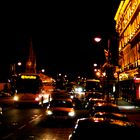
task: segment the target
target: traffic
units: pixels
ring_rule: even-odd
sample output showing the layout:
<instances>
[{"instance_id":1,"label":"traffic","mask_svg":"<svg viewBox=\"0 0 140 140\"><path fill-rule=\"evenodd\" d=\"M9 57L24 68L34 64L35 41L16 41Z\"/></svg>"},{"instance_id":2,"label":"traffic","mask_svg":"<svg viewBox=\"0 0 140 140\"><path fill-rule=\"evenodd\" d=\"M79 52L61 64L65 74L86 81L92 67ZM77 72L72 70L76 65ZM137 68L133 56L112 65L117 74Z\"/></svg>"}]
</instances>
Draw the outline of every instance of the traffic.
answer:
<instances>
[{"instance_id":1,"label":"traffic","mask_svg":"<svg viewBox=\"0 0 140 140\"><path fill-rule=\"evenodd\" d=\"M140 125L134 121L129 118L127 112L123 112L120 107L119 104L115 104L111 99L109 102L103 92L101 85L96 91L93 85L92 87L92 91L86 90L86 83L82 84L72 84L71 90L67 88L67 84L64 84L63 89L59 88L56 83L51 83L52 87L43 94L40 92L44 89L42 83L37 75L25 74L25 73L16 78L15 85L15 93L11 92L11 96L8 96L9 100L7 102L8 106L5 106L1 101L1 123L0 128L4 127L5 132L0 134L1 139L5 139L20 138L27 139L31 137L35 138L39 137L40 139L44 135L45 139L52 140L50 139L56 138L59 140L65 139L69 140L73 140L77 139L79 140L84 138L88 140L93 136L92 132L97 129L96 136L100 130L106 130L100 133L103 133L112 129L118 132L118 128L125 131L131 130L131 131L135 130L135 132L140 129ZM44 99L39 98L39 95L44 98L45 93L47 96L47 102L43 102ZM80 86L84 90L77 90ZM140 115L140 110L135 114ZM24 131L27 133L23 136ZM18 130L17 134L14 132ZM132 136L135 134L131 132ZM81 95L81 91L83 96L78 96ZM49 134L44 132L48 131ZM8 122L12 122L12 125ZM13 86L13 83L10 84ZM38 97L38 100L35 99ZM50 86L50 82L48 85ZM124 136L123 134L120 135Z\"/></svg>"}]
</instances>

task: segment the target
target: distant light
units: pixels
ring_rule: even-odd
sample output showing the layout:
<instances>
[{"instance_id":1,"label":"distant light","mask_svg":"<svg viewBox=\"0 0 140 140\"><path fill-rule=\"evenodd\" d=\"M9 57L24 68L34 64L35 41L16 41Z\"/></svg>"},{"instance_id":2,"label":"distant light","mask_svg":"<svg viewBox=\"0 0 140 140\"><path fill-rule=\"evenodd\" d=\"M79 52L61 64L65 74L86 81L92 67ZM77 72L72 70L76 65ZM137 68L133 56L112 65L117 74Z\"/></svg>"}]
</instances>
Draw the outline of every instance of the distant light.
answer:
<instances>
[{"instance_id":1,"label":"distant light","mask_svg":"<svg viewBox=\"0 0 140 140\"><path fill-rule=\"evenodd\" d=\"M95 75L100 76L100 72L99 71L95 73L97 74Z\"/></svg>"},{"instance_id":2,"label":"distant light","mask_svg":"<svg viewBox=\"0 0 140 140\"><path fill-rule=\"evenodd\" d=\"M40 70L44 73L45 71L45 69Z\"/></svg>"},{"instance_id":3,"label":"distant light","mask_svg":"<svg viewBox=\"0 0 140 140\"><path fill-rule=\"evenodd\" d=\"M101 38L99 37L95 37L94 40L96 42L100 42L101 40Z\"/></svg>"},{"instance_id":4,"label":"distant light","mask_svg":"<svg viewBox=\"0 0 140 140\"><path fill-rule=\"evenodd\" d=\"M21 66L23 64L20 62L18 62L18 66Z\"/></svg>"},{"instance_id":5,"label":"distant light","mask_svg":"<svg viewBox=\"0 0 140 140\"><path fill-rule=\"evenodd\" d=\"M95 73L97 70L98 69L94 69Z\"/></svg>"},{"instance_id":6,"label":"distant light","mask_svg":"<svg viewBox=\"0 0 140 140\"><path fill-rule=\"evenodd\" d=\"M95 63L92 65L96 67L98 65Z\"/></svg>"}]
</instances>

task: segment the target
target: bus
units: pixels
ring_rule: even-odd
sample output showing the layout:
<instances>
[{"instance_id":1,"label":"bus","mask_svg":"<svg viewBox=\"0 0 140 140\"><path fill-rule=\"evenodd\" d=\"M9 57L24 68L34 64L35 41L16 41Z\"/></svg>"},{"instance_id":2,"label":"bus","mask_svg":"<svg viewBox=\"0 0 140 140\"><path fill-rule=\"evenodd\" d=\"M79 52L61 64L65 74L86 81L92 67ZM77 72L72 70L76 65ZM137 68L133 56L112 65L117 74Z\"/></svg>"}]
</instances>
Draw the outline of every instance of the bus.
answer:
<instances>
[{"instance_id":1,"label":"bus","mask_svg":"<svg viewBox=\"0 0 140 140\"><path fill-rule=\"evenodd\" d=\"M100 87L102 87L101 84L100 80L96 79L87 79L85 84L85 88L87 92L100 91L101 91L102 88Z\"/></svg>"},{"instance_id":2,"label":"bus","mask_svg":"<svg viewBox=\"0 0 140 140\"><path fill-rule=\"evenodd\" d=\"M121 95L120 95L123 99L132 103L140 105L140 77L136 77L132 79L128 79L121 81L119 81L119 90Z\"/></svg>"},{"instance_id":3,"label":"bus","mask_svg":"<svg viewBox=\"0 0 140 140\"><path fill-rule=\"evenodd\" d=\"M13 88L14 91L13 98L15 105L24 104L32 104L43 105L48 102L49 98L49 93L48 93L44 90L41 78L38 74L34 73L23 73L12 77L11 84Z\"/></svg>"},{"instance_id":4,"label":"bus","mask_svg":"<svg viewBox=\"0 0 140 140\"><path fill-rule=\"evenodd\" d=\"M101 96L103 96L103 92L101 82L99 79L87 79L85 83L85 97L87 98L93 95L93 94L96 95L94 94Z\"/></svg>"}]
</instances>

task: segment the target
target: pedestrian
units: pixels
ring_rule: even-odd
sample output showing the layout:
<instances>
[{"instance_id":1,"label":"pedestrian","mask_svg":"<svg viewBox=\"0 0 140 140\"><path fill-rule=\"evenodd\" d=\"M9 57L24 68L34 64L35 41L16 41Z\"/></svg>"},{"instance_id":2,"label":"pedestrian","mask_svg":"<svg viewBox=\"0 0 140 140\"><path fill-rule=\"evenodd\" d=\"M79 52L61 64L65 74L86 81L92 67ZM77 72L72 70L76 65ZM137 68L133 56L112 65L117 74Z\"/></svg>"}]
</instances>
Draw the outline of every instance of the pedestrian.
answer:
<instances>
[{"instance_id":1,"label":"pedestrian","mask_svg":"<svg viewBox=\"0 0 140 140\"><path fill-rule=\"evenodd\" d=\"M118 104L118 94L116 90L114 93L114 103L117 104Z\"/></svg>"}]
</instances>

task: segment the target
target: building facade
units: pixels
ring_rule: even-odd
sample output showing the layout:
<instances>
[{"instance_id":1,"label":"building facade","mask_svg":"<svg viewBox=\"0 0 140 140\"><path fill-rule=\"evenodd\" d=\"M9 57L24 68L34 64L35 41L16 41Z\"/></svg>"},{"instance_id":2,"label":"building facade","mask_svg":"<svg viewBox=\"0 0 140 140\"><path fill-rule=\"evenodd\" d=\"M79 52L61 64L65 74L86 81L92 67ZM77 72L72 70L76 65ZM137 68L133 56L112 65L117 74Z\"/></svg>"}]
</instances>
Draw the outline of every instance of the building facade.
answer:
<instances>
[{"instance_id":1,"label":"building facade","mask_svg":"<svg viewBox=\"0 0 140 140\"><path fill-rule=\"evenodd\" d=\"M123 0L121 1L115 16L116 25L115 27L117 32L119 36L119 61L118 59L119 66L119 71L118 69L119 76L118 78L120 82L121 81L132 79L136 80L137 77L137 82L135 83L139 83L140 82L140 73L140 0ZM140 86L139 86L135 89L138 91L137 94L137 98L140 98Z\"/></svg>"},{"instance_id":2,"label":"building facade","mask_svg":"<svg viewBox=\"0 0 140 140\"><path fill-rule=\"evenodd\" d=\"M116 24L116 31L118 32L119 36L119 64L121 67L120 72L121 72L119 76L120 76L120 80L124 80L124 79L132 77L136 74L138 74L138 72L137 70L140 65L140 0L122 0L120 4L115 16Z\"/></svg>"}]
</instances>

